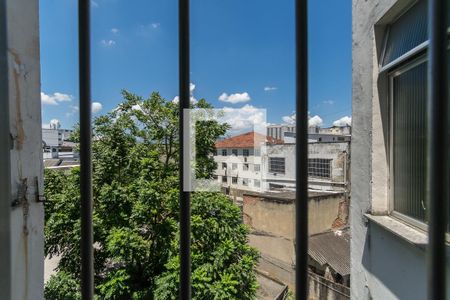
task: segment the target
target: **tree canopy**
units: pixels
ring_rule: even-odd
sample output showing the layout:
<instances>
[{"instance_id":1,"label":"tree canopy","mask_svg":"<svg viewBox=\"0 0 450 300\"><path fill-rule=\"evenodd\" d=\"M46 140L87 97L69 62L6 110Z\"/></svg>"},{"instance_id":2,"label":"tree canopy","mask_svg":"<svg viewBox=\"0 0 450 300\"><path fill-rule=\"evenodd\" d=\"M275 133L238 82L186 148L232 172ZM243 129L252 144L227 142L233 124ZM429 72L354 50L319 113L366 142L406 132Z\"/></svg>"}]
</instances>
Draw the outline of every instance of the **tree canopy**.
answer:
<instances>
[{"instance_id":1,"label":"tree canopy","mask_svg":"<svg viewBox=\"0 0 450 300\"><path fill-rule=\"evenodd\" d=\"M96 293L100 299L178 299L179 274L179 244L178 161L179 157L178 106L154 92L147 100L123 90L124 101L113 112L95 119L93 127L93 157L94 237L95 279ZM259 254L247 244L248 228L242 223L240 210L224 194L199 192L192 195L192 246L191 246L193 299L255 299L257 285L254 270ZM67 172L45 170L46 213L45 222L45 252L47 256L58 256L60 260L57 273L51 277L45 288L46 299L80 299L78 286L80 274L80 217L79 168L74 168ZM212 157L215 140L227 132L228 125L212 121L196 124L197 164L197 176L210 179L216 166ZM200 100L192 107L199 108L212 108L205 100ZM73 139L78 140L75 132Z\"/></svg>"}]
</instances>

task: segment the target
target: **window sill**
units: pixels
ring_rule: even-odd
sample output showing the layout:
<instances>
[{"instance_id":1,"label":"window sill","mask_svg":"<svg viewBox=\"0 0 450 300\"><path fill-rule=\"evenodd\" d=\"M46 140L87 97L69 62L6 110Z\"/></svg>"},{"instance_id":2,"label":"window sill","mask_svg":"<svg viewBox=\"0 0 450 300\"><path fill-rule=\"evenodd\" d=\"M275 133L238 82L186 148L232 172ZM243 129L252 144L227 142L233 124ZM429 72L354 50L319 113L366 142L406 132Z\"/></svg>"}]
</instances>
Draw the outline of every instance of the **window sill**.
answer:
<instances>
[{"instance_id":1,"label":"window sill","mask_svg":"<svg viewBox=\"0 0 450 300\"><path fill-rule=\"evenodd\" d=\"M387 215L379 215L365 214L365 216L370 222L374 223L409 243L421 249L425 250L428 242L428 238L427 234L423 231L419 229L406 224L399 220Z\"/></svg>"}]
</instances>

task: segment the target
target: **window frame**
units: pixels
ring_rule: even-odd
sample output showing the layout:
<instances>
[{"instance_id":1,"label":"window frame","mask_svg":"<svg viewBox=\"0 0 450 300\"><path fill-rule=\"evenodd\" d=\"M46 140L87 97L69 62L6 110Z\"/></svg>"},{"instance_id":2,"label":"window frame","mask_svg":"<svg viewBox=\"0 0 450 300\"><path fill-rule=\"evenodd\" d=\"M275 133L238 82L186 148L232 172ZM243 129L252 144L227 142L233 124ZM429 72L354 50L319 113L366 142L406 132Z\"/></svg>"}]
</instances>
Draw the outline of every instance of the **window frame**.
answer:
<instances>
[{"instance_id":1,"label":"window frame","mask_svg":"<svg viewBox=\"0 0 450 300\"><path fill-rule=\"evenodd\" d=\"M278 174L286 174L286 158L284 157L268 157L268 171L269 173ZM282 159L283 161L283 172L273 171L272 169L271 160L274 159Z\"/></svg>"},{"instance_id":2,"label":"window frame","mask_svg":"<svg viewBox=\"0 0 450 300\"><path fill-rule=\"evenodd\" d=\"M325 180L332 180L332 172L333 168L332 167L332 163L333 159L329 158L308 158L308 177ZM317 160L327 161L325 162L328 163L328 172L329 176L325 176L313 175L310 174L310 164L312 160L316 160L315 164L320 164L322 163ZM321 170L321 168L315 168L313 169L320 170Z\"/></svg>"},{"instance_id":3,"label":"window frame","mask_svg":"<svg viewBox=\"0 0 450 300\"><path fill-rule=\"evenodd\" d=\"M389 160L388 164L389 174L388 182L389 194L388 205L389 209L388 213L392 216L420 229L425 230L427 229L426 223L394 210L394 201L395 203L394 194L395 181L394 170L394 134L393 130L394 114L394 78L414 68L427 61L426 54L423 54L418 57L413 57L399 65L394 65L387 75L388 83L387 93L388 91L388 107L389 121L388 119L389 133Z\"/></svg>"},{"instance_id":4,"label":"window frame","mask_svg":"<svg viewBox=\"0 0 450 300\"><path fill-rule=\"evenodd\" d=\"M382 67L380 65L379 75L380 77L384 76L386 79L386 91L383 95L387 101L388 127L388 149L389 161L387 162L388 172L388 194L387 205L388 209L387 213L394 218L420 230L428 233L428 224L424 221L419 220L397 211L394 208L394 185L395 187L394 166L393 130L394 112L393 108L394 102L394 78L428 61L428 57L427 53L429 44L429 40L428 40L420 44L386 65ZM450 27L447 32L448 36L448 41L447 50L450 50ZM446 232L446 239L447 243L450 243L450 233ZM386 42L382 47L386 48Z\"/></svg>"}]
</instances>

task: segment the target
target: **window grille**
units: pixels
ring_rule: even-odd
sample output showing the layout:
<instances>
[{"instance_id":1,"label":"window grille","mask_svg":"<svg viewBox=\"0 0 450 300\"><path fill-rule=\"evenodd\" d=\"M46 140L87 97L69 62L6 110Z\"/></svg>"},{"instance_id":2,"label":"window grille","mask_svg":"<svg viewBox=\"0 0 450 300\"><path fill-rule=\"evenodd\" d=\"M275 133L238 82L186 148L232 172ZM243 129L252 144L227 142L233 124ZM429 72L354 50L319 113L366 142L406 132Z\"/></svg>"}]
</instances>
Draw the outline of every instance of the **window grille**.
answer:
<instances>
[{"instance_id":1,"label":"window grille","mask_svg":"<svg viewBox=\"0 0 450 300\"><path fill-rule=\"evenodd\" d=\"M238 177L232 177L232 184L237 184L238 182Z\"/></svg>"},{"instance_id":2,"label":"window grille","mask_svg":"<svg viewBox=\"0 0 450 300\"><path fill-rule=\"evenodd\" d=\"M238 164L236 163L232 163L232 170L236 170L238 168Z\"/></svg>"},{"instance_id":3,"label":"window grille","mask_svg":"<svg viewBox=\"0 0 450 300\"><path fill-rule=\"evenodd\" d=\"M222 149L222 156L227 156L227 149Z\"/></svg>"},{"instance_id":4,"label":"window grille","mask_svg":"<svg viewBox=\"0 0 450 300\"><path fill-rule=\"evenodd\" d=\"M285 158L271 157L269 157L269 172L272 173L277 173L284 174L285 172Z\"/></svg>"},{"instance_id":5,"label":"window grille","mask_svg":"<svg viewBox=\"0 0 450 300\"><path fill-rule=\"evenodd\" d=\"M237 156L238 154L238 150L236 149L232 149L232 155L233 155Z\"/></svg>"},{"instance_id":6,"label":"window grille","mask_svg":"<svg viewBox=\"0 0 450 300\"><path fill-rule=\"evenodd\" d=\"M256 187L260 187L260 180L256 179L254 181L254 186Z\"/></svg>"},{"instance_id":7,"label":"window grille","mask_svg":"<svg viewBox=\"0 0 450 300\"><path fill-rule=\"evenodd\" d=\"M227 176L222 176L222 181L223 183L227 183L228 181Z\"/></svg>"},{"instance_id":8,"label":"window grille","mask_svg":"<svg viewBox=\"0 0 450 300\"><path fill-rule=\"evenodd\" d=\"M260 164L255 164L254 166L254 170L255 172L259 172L260 170Z\"/></svg>"},{"instance_id":9,"label":"window grille","mask_svg":"<svg viewBox=\"0 0 450 300\"><path fill-rule=\"evenodd\" d=\"M249 184L249 179L245 178L243 178L242 181L242 185L244 186L248 186Z\"/></svg>"},{"instance_id":10,"label":"window grille","mask_svg":"<svg viewBox=\"0 0 450 300\"><path fill-rule=\"evenodd\" d=\"M323 178L327 178L327 179L331 178L331 164L332 160L330 159L315 158L313 159L308 159L308 176L315 177Z\"/></svg>"},{"instance_id":11,"label":"window grille","mask_svg":"<svg viewBox=\"0 0 450 300\"><path fill-rule=\"evenodd\" d=\"M243 171L248 171L249 169L249 165L250 164L246 163L244 164L243 165Z\"/></svg>"},{"instance_id":12,"label":"window grille","mask_svg":"<svg viewBox=\"0 0 450 300\"><path fill-rule=\"evenodd\" d=\"M249 149L243 149L243 156L249 156Z\"/></svg>"}]
</instances>

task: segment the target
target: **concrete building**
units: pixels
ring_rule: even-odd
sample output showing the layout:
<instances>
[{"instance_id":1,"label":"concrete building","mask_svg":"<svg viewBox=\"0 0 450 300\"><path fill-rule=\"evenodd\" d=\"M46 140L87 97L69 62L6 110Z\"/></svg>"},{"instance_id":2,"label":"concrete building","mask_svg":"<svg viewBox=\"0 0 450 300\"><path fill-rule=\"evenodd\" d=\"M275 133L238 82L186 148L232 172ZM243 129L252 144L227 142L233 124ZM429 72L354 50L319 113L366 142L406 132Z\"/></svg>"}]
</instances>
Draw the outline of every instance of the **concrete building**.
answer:
<instances>
[{"instance_id":1,"label":"concrete building","mask_svg":"<svg viewBox=\"0 0 450 300\"><path fill-rule=\"evenodd\" d=\"M286 132L287 133L295 133L296 129L296 125L294 124L275 124L271 125L267 125L267 136L280 140L284 140Z\"/></svg>"},{"instance_id":2,"label":"concrete building","mask_svg":"<svg viewBox=\"0 0 450 300\"><path fill-rule=\"evenodd\" d=\"M70 137L74 130L65 129L61 129L57 124L50 124L49 128L42 128L42 133L43 155L44 159L50 159L59 158L61 152L73 152L75 144L67 141Z\"/></svg>"},{"instance_id":3,"label":"concrete building","mask_svg":"<svg viewBox=\"0 0 450 300\"><path fill-rule=\"evenodd\" d=\"M243 210L244 223L250 227L249 243L259 251L261 256L258 267L258 271L275 280L288 285L290 290L294 290L295 280L295 192L262 193L249 192L244 193ZM310 236L345 228L348 220L348 205L347 198L344 193L327 193L309 192L308 224ZM310 254L312 263L322 252L317 246ZM347 258L347 269L349 270L348 253L343 259ZM314 263L316 267L321 263Z\"/></svg>"},{"instance_id":4,"label":"concrete building","mask_svg":"<svg viewBox=\"0 0 450 300\"><path fill-rule=\"evenodd\" d=\"M272 143L281 142L274 139L255 132L246 133L222 140L216 142L216 154L213 158L217 164L217 168L215 175L217 180L222 183L222 186L227 192L240 197L242 196L242 191L263 191L263 183L262 185L263 175L261 153L261 149L268 143Z\"/></svg>"},{"instance_id":5,"label":"concrete building","mask_svg":"<svg viewBox=\"0 0 450 300\"><path fill-rule=\"evenodd\" d=\"M346 142L335 142L331 143L317 142L310 142L308 145L308 180L310 189L327 191L347 191L348 187L350 166L350 143ZM272 145L266 145L261 152L262 156L261 158L263 169L263 190L266 191L281 189L294 189L296 180L295 173L295 144L274 144Z\"/></svg>"},{"instance_id":6,"label":"concrete building","mask_svg":"<svg viewBox=\"0 0 450 300\"><path fill-rule=\"evenodd\" d=\"M389 0L353 0L353 107L352 158L351 173L352 179L351 200L351 295L352 299L426 299L428 287L425 249L427 244L426 207L424 203L425 187L425 140L427 57L427 1ZM447 298L450 298L450 277L447 277ZM442 262L450 273L448 260Z\"/></svg>"},{"instance_id":7,"label":"concrete building","mask_svg":"<svg viewBox=\"0 0 450 300\"><path fill-rule=\"evenodd\" d=\"M308 129L308 133L313 139L317 139L323 136L324 142L339 141L350 141L351 131L351 125L346 125L344 126L334 126L328 127L310 126ZM295 142L296 126L295 124L275 124L267 126L267 136L287 142ZM345 139L341 138L339 139L335 136L338 135L345 137Z\"/></svg>"}]
</instances>

